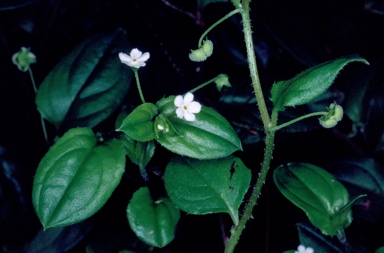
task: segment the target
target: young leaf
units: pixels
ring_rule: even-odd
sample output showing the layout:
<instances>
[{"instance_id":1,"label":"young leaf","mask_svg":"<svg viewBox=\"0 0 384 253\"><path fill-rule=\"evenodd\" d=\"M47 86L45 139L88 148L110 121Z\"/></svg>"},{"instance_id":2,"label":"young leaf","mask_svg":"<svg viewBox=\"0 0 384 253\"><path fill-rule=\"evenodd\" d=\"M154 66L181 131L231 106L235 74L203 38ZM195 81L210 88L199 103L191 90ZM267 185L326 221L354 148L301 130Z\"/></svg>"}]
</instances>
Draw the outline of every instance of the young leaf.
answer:
<instances>
[{"instance_id":1,"label":"young leaf","mask_svg":"<svg viewBox=\"0 0 384 253\"><path fill-rule=\"evenodd\" d=\"M280 81L273 85L271 91L271 99L274 105L274 110L283 111L285 106L296 106L308 103L326 91L331 86L337 75L345 65L351 62L361 62L368 64L366 60L357 56L353 56L349 57L346 57L323 63L306 70L290 80Z\"/></svg>"},{"instance_id":2,"label":"young leaf","mask_svg":"<svg viewBox=\"0 0 384 253\"><path fill-rule=\"evenodd\" d=\"M156 104L160 113L165 117L171 126L168 133L161 134L156 140L163 146L169 150L177 154L199 159L211 159L225 157L238 150L242 150L241 142L233 128L226 119L213 109L203 106L200 112L196 116L196 121L188 121L178 118L176 114L176 108L174 104L175 96L171 96L158 101Z\"/></svg>"},{"instance_id":3,"label":"young leaf","mask_svg":"<svg viewBox=\"0 0 384 253\"><path fill-rule=\"evenodd\" d=\"M121 143L114 139L98 144L97 139L91 129L85 128L74 128L65 133L49 150L40 162L34 178L32 197L35 210L40 220L45 228L70 225L83 220L91 216L95 213L103 206L119 183L125 168L125 154Z\"/></svg>"},{"instance_id":4,"label":"young leaf","mask_svg":"<svg viewBox=\"0 0 384 253\"><path fill-rule=\"evenodd\" d=\"M125 30L119 29L111 33L97 35L85 41L79 45L69 54L60 61L44 80L37 91L36 100L37 107L42 116L49 121L54 124L59 133L63 133L69 129L75 127L94 127L113 113L127 94L132 76L132 71L121 64L118 55L119 52L123 52L128 50L128 45Z\"/></svg>"},{"instance_id":5,"label":"young leaf","mask_svg":"<svg viewBox=\"0 0 384 253\"><path fill-rule=\"evenodd\" d=\"M144 142L152 140L156 138L156 133L154 127L154 123L153 119L158 113L157 108L154 104L150 103L144 103L135 108L123 121L121 127L116 131L122 131L131 138L138 141Z\"/></svg>"},{"instance_id":6,"label":"young leaf","mask_svg":"<svg viewBox=\"0 0 384 253\"><path fill-rule=\"evenodd\" d=\"M293 203L304 211L313 225L321 230L323 234L332 236L336 235L340 236L344 235L344 228L348 227L352 220L351 209L351 204L355 201L349 201L349 195L345 187L329 173L323 169L311 164L303 163L294 163L286 165L280 166L276 168L273 175L275 184L283 195Z\"/></svg>"},{"instance_id":7,"label":"young leaf","mask_svg":"<svg viewBox=\"0 0 384 253\"><path fill-rule=\"evenodd\" d=\"M130 226L134 232L141 240L150 245L157 247L163 247L170 243L174 239L176 226L180 216L180 212L167 197L162 197L154 202L147 187L143 187L135 192L127 207L127 217Z\"/></svg>"},{"instance_id":8,"label":"young leaf","mask_svg":"<svg viewBox=\"0 0 384 253\"><path fill-rule=\"evenodd\" d=\"M164 179L165 187L172 202L182 210L188 213L195 214L203 214L224 212L230 214L234 224L238 224L238 210L249 187L251 176L251 172L238 157L229 157L213 160L198 160L187 158L177 156L170 161L166 168Z\"/></svg>"}]
</instances>

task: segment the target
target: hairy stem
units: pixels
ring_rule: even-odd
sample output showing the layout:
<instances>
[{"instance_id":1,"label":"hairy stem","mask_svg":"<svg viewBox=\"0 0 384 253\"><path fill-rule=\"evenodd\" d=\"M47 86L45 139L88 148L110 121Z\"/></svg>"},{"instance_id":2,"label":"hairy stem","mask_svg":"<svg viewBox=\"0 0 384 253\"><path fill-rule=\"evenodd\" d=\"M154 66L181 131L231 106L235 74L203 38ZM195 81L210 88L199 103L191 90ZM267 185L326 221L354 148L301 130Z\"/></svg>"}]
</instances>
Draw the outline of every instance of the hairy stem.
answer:
<instances>
[{"instance_id":1,"label":"hairy stem","mask_svg":"<svg viewBox=\"0 0 384 253\"><path fill-rule=\"evenodd\" d=\"M265 151L262 166L256 182L253 187L250 199L245 207L244 212L240 220L238 225L233 227L231 235L226 247L225 253L233 253L242 232L243 231L248 220L252 216L252 211L258 200L262 187L265 182L272 158L274 143L275 131L271 131L270 129L276 126L278 113L277 111L272 112L272 115L270 119L262 90L257 67L252 35L249 7L250 0L242 0L242 7L243 11L241 12L243 25L243 29L250 73L259 111L262 119L266 136L265 143Z\"/></svg>"}]
</instances>

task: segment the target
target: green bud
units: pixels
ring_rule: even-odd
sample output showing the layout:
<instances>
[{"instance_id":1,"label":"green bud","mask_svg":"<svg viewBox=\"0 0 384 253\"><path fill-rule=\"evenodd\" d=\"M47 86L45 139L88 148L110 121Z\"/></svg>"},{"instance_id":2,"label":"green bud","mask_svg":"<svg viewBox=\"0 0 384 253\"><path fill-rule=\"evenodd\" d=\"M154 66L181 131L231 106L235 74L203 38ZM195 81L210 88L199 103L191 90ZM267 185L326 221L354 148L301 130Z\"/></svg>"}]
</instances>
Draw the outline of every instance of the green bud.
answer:
<instances>
[{"instance_id":1,"label":"green bud","mask_svg":"<svg viewBox=\"0 0 384 253\"><path fill-rule=\"evenodd\" d=\"M216 79L215 81L217 89L219 90L217 91L221 91L223 87L223 86L232 87L229 81L229 79L228 75L224 74L219 74Z\"/></svg>"},{"instance_id":2,"label":"green bud","mask_svg":"<svg viewBox=\"0 0 384 253\"><path fill-rule=\"evenodd\" d=\"M192 50L190 54L189 53L189 58L191 61L198 62L202 62L206 60L207 58L207 57L203 49L201 47L200 49Z\"/></svg>"},{"instance_id":3,"label":"green bud","mask_svg":"<svg viewBox=\"0 0 384 253\"><path fill-rule=\"evenodd\" d=\"M36 57L31 51L30 53L30 49L25 47L21 47L21 49L16 53L12 56L12 61L19 69L20 70L24 72L28 71L30 67L30 64L35 63L36 63Z\"/></svg>"},{"instance_id":4,"label":"green bud","mask_svg":"<svg viewBox=\"0 0 384 253\"><path fill-rule=\"evenodd\" d=\"M168 133L170 129L169 124L166 119L163 115L158 115L158 116L155 120L154 125L156 129L155 130L157 138L159 137L159 133L164 134Z\"/></svg>"},{"instance_id":5,"label":"green bud","mask_svg":"<svg viewBox=\"0 0 384 253\"><path fill-rule=\"evenodd\" d=\"M322 116L319 120L320 124L324 127L327 128L331 128L335 126L341 120L343 116L343 108L339 105L335 103L333 103L329 106L327 115Z\"/></svg>"},{"instance_id":6,"label":"green bud","mask_svg":"<svg viewBox=\"0 0 384 253\"><path fill-rule=\"evenodd\" d=\"M208 58L209 57L212 55L213 51L213 45L212 41L208 40L205 40L203 43L202 47L201 47Z\"/></svg>"}]
</instances>

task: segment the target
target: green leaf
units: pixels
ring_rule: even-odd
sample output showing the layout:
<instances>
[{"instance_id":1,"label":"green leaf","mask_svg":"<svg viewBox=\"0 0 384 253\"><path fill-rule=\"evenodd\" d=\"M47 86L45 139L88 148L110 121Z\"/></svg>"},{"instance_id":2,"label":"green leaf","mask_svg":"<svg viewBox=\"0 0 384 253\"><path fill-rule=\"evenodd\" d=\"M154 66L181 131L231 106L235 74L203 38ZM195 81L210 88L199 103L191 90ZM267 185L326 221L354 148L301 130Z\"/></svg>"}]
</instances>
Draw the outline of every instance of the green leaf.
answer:
<instances>
[{"instance_id":1,"label":"green leaf","mask_svg":"<svg viewBox=\"0 0 384 253\"><path fill-rule=\"evenodd\" d=\"M155 143L154 141L142 142L136 141L132 139L126 135L122 135L118 138L122 143L125 149L126 153L132 162L137 165L141 168L145 168L149 161L150 161L154 154L155 148Z\"/></svg>"},{"instance_id":2,"label":"green leaf","mask_svg":"<svg viewBox=\"0 0 384 253\"><path fill-rule=\"evenodd\" d=\"M283 165L276 168L273 175L275 184L283 195L293 203L304 211L313 225L318 228L326 235L337 235L341 238L344 234L344 228L348 227L352 220L352 216L350 208L353 201L349 202L349 195L345 187L329 173L323 169L314 165L305 163L291 163L293 164Z\"/></svg>"},{"instance_id":3,"label":"green leaf","mask_svg":"<svg viewBox=\"0 0 384 253\"><path fill-rule=\"evenodd\" d=\"M147 187L143 187L135 192L127 207L127 217L130 226L134 232L141 240L150 245L157 247L163 247L170 243L174 239L176 226L180 217L180 212L167 197L162 197L155 201L153 200Z\"/></svg>"},{"instance_id":4,"label":"green leaf","mask_svg":"<svg viewBox=\"0 0 384 253\"><path fill-rule=\"evenodd\" d=\"M198 160L180 157L177 156L170 161L166 168L164 179L165 187L172 202L183 211L193 214L223 213L229 213L235 225L238 223L238 210L249 187L251 178L251 172L238 157L229 157L213 160Z\"/></svg>"},{"instance_id":5,"label":"green leaf","mask_svg":"<svg viewBox=\"0 0 384 253\"><path fill-rule=\"evenodd\" d=\"M377 253L384 253L384 246L383 246L379 248L374 252Z\"/></svg>"},{"instance_id":6,"label":"green leaf","mask_svg":"<svg viewBox=\"0 0 384 253\"><path fill-rule=\"evenodd\" d=\"M308 103L326 91L331 86L337 75L345 65L351 62L361 62L368 64L366 60L357 56L351 56L326 62L306 70L290 80L280 81L273 85L271 91L271 98L274 105L274 110L283 111L285 106L296 106Z\"/></svg>"},{"instance_id":7,"label":"green leaf","mask_svg":"<svg viewBox=\"0 0 384 253\"><path fill-rule=\"evenodd\" d=\"M119 183L125 168L125 154L121 143L116 140L111 140L99 143L91 129L85 128L74 128L65 133L49 150L40 162L34 178L32 197L35 210L40 220L45 228L70 225L83 220L91 216L95 213L103 206Z\"/></svg>"},{"instance_id":8,"label":"green leaf","mask_svg":"<svg viewBox=\"0 0 384 253\"><path fill-rule=\"evenodd\" d=\"M128 45L125 30L119 29L111 33L99 34L89 39L80 44L76 48L60 61L44 80L37 91L36 100L37 107L42 116L49 121L54 124L59 133L63 133L69 129L75 127L94 127L112 114L127 94L132 76L132 71L121 63L118 57L118 53L128 51Z\"/></svg>"},{"instance_id":9,"label":"green leaf","mask_svg":"<svg viewBox=\"0 0 384 253\"><path fill-rule=\"evenodd\" d=\"M155 139L156 138L156 134L154 126L154 120L153 122L154 117L158 114L157 108L154 104L150 103L145 103L140 105L131 112L123 121L121 126L116 130L123 132L131 138L135 140L143 142Z\"/></svg>"},{"instance_id":10,"label":"green leaf","mask_svg":"<svg viewBox=\"0 0 384 253\"><path fill-rule=\"evenodd\" d=\"M174 104L175 96L171 96L158 101L156 104L161 115L163 115L171 126L168 133L161 134L156 140L167 149L177 154L199 159L211 159L225 157L238 150L242 150L241 142L233 128L226 119L213 109L203 106L200 112L196 116L196 121L188 121L178 118L176 114L176 108Z\"/></svg>"}]
</instances>

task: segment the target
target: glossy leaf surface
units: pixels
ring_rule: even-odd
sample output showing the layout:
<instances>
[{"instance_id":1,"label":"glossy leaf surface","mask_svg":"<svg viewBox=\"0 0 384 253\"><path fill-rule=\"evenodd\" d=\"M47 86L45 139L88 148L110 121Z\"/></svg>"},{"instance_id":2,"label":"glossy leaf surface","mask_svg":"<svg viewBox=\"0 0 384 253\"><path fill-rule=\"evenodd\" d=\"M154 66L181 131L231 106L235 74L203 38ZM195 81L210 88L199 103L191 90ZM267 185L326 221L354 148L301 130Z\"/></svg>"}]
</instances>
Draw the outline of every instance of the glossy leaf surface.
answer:
<instances>
[{"instance_id":1,"label":"glossy leaf surface","mask_svg":"<svg viewBox=\"0 0 384 253\"><path fill-rule=\"evenodd\" d=\"M321 232L327 235L340 235L344 234L343 229L351 224L352 218L350 207L349 195L345 187L329 173L323 169L314 165L305 163L291 163L293 164L283 165L276 168L273 175L275 184L283 195L293 203L304 211L313 225L321 230Z\"/></svg>"},{"instance_id":2,"label":"glossy leaf surface","mask_svg":"<svg viewBox=\"0 0 384 253\"><path fill-rule=\"evenodd\" d=\"M174 157L167 166L164 177L165 186L169 196L173 203L182 210L188 213L195 214L200 214L217 213L221 212L230 214L235 225L238 221L238 210L249 187L251 176L251 172L238 157L230 157L214 160L198 160L180 157Z\"/></svg>"},{"instance_id":3,"label":"glossy leaf surface","mask_svg":"<svg viewBox=\"0 0 384 253\"><path fill-rule=\"evenodd\" d=\"M131 138L135 140L143 142L155 139L156 137L156 133L154 127L154 118L158 113L157 108L154 104L150 103L144 103L135 108L123 121L120 127L117 131L122 131Z\"/></svg>"},{"instance_id":4,"label":"glossy leaf surface","mask_svg":"<svg viewBox=\"0 0 384 253\"><path fill-rule=\"evenodd\" d=\"M74 128L65 133L49 150L40 162L34 179L32 197L35 210L40 220L45 228L70 225L86 219L95 213L103 206L119 183L125 168L125 154L121 143L113 139L98 144L97 139L91 129L85 128Z\"/></svg>"},{"instance_id":5,"label":"glossy leaf surface","mask_svg":"<svg viewBox=\"0 0 384 253\"><path fill-rule=\"evenodd\" d=\"M128 205L127 214L128 221L130 226L137 236L147 244L157 247L163 247L168 244L174 239L176 226L180 217L180 212L167 197L162 197L157 200L153 200L147 187L142 187L134 193L134 194Z\"/></svg>"},{"instance_id":6,"label":"glossy leaf surface","mask_svg":"<svg viewBox=\"0 0 384 253\"><path fill-rule=\"evenodd\" d=\"M271 92L271 98L273 102L275 110L283 111L285 106L296 106L308 103L326 91L332 84L338 74L347 63L354 62L361 62L368 64L366 60L357 56L350 56L352 57L338 59L320 64L304 71L292 79L275 83L272 87Z\"/></svg>"},{"instance_id":7,"label":"glossy leaf surface","mask_svg":"<svg viewBox=\"0 0 384 253\"><path fill-rule=\"evenodd\" d=\"M169 132L161 135L156 140L163 146L169 150L177 154L199 159L211 159L224 157L229 155L238 150L242 150L241 142L233 128L226 119L213 109L203 106L200 112L196 116L196 121L188 121L178 118L175 112L177 107L174 104L175 96L171 96L158 101L156 104L160 113L164 116L170 125Z\"/></svg>"},{"instance_id":8,"label":"glossy leaf surface","mask_svg":"<svg viewBox=\"0 0 384 253\"><path fill-rule=\"evenodd\" d=\"M73 127L88 127L92 128L108 117L119 105L128 92L130 81L132 77L132 71L121 63L118 57L118 52L126 52L128 44L125 31L118 28L115 32L97 35L85 41L79 45L59 62L43 81L38 90L36 98L36 103L39 111L44 118L54 124L59 133L62 133Z\"/></svg>"}]
</instances>

